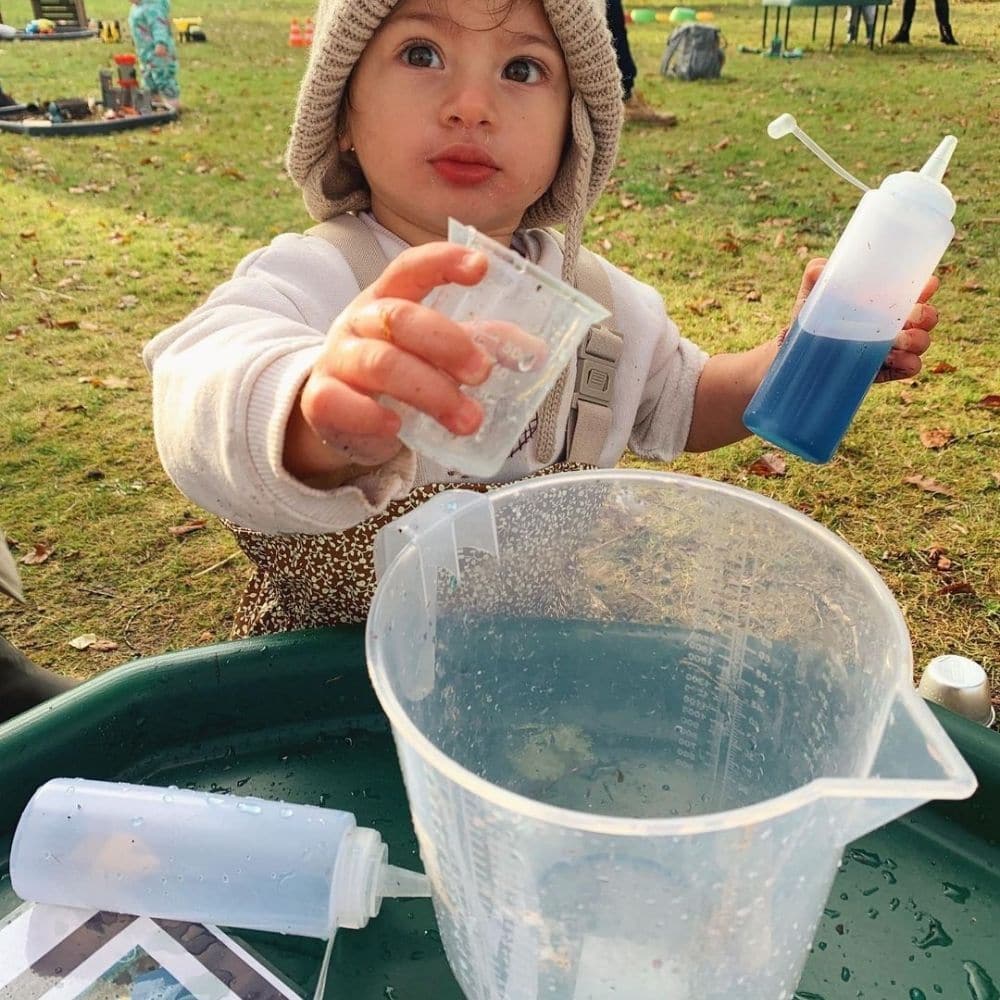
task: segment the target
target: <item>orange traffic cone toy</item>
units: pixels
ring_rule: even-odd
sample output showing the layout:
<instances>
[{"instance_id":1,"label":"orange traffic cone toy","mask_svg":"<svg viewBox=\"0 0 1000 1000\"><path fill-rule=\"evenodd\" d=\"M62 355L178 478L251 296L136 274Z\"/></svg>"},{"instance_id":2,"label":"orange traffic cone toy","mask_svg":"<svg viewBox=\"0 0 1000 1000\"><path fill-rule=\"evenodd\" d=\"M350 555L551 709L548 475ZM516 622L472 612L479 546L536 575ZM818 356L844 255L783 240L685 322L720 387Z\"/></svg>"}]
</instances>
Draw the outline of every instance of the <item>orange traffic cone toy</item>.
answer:
<instances>
[{"instance_id":1,"label":"orange traffic cone toy","mask_svg":"<svg viewBox=\"0 0 1000 1000\"><path fill-rule=\"evenodd\" d=\"M290 22L288 45L292 47L304 47L306 43L297 18L292 18Z\"/></svg>"},{"instance_id":2,"label":"orange traffic cone toy","mask_svg":"<svg viewBox=\"0 0 1000 1000\"><path fill-rule=\"evenodd\" d=\"M313 19L307 18L304 25L303 32L303 42L304 46L311 46L313 41L314 29Z\"/></svg>"}]
</instances>

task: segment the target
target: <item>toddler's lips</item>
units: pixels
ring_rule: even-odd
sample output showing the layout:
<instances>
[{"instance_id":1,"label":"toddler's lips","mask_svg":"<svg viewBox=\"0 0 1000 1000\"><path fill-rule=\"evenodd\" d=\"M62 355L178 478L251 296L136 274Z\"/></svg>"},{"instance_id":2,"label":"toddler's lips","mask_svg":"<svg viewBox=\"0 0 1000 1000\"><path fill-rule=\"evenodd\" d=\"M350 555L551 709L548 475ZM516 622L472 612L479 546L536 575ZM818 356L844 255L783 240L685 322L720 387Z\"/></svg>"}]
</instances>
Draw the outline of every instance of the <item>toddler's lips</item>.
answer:
<instances>
[{"instance_id":1,"label":"toddler's lips","mask_svg":"<svg viewBox=\"0 0 1000 1000\"><path fill-rule=\"evenodd\" d=\"M478 150L459 148L454 148L442 152L431 159L431 165L442 178L451 183L464 186L473 186L484 183L498 173L500 168L485 154Z\"/></svg>"}]
</instances>

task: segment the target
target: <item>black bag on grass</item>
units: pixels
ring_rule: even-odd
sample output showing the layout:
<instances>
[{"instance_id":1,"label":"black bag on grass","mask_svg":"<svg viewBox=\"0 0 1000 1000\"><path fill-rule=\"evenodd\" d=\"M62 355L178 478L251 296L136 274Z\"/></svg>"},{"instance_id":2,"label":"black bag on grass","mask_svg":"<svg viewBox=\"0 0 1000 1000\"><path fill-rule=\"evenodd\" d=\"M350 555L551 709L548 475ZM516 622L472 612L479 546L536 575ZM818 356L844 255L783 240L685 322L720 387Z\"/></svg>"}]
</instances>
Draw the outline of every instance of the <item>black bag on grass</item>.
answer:
<instances>
[{"instance_id":1,"label":"black bag on grass","mask_svg":"<svg viewBox=\"0 0 1000 1000\"><path fill-rule=\"evenodd\" d=\"M674 30L668 38L661 62L660 71L662 75L687 80L719 78L725 57L719 28L701 23L685 23Z\"/></svg>"}]
</instances>

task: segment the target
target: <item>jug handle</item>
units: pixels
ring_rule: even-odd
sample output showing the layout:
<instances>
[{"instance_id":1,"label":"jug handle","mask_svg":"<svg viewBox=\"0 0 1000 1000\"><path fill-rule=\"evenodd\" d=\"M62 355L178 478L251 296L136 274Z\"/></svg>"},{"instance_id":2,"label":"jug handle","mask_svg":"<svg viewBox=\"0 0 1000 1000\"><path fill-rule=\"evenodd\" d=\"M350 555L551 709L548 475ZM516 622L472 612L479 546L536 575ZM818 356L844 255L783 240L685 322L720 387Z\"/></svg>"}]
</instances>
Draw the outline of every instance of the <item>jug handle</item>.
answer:
<instances>
[{"instance_id":1,"label":"jug handle","mask_svg":"<svg viewBox=\"0 0 1000 1000\"><path fill-rule=\"evenodd\" d=\"M410 512L389 523L378 531L374 544L374 564L376 580L381 580L392 563L408 545L416 544L423 535L446 520L451 520L454 544L458 546L476 548L498 557L498 547L491 503L482 493L470 490L454 489L441 492Z\"/></svg>"}]
</instances>

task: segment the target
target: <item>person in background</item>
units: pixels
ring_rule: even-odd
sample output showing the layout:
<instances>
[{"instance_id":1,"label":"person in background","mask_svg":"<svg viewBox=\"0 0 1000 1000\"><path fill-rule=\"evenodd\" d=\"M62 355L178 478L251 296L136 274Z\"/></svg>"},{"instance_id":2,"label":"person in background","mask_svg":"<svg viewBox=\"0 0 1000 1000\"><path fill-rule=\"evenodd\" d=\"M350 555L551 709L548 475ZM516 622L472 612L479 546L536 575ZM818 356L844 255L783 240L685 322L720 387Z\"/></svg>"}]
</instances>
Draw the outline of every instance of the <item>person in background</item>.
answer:
<instances>
[{"instance_id":1,"label":"person in background","mask_svg":"<svg viewBox=\"0 0 1000 1000\"><path fill-rule=\"evenodd\" d=\"M949 0L934 0L934 6L939 28L940 41L946 45L958 45L950 24ZM902 22L898 32L889 40L895 44L910 44L910 30L916 7L916 0L903 0L902 15Z\"/></svg>"},{"instance_id":2,"label":"person in background","mask_svg":"<svg viewBox=\"0 0 1000 1000\"><path fill-rule=\"evenodd\" d=\"M622 95L624 103L626 120L639 123L658 125L666 127L676 125L677 121L676 116L659 112L647 103L642 95L633 89L637 75L637 68L629 46L624 11L621 0L606 0L606 15L614 46L616 58L622 81Z\"/></svg>"},{"instance_id":3,"label":"person in background","mask_svg":"<svg viewBox=\"0 0 1000 1000\"><path fill-rule=\"evenodd\" d=\"M169 4L166 0L131 0L132 5L129 16L129 26L140 64L143 86L155 100L175 110L180 108L180 92L178 78L178 62L176 46L173 38Z\"/></svg>"},{"instance_id":4,"label":"person in background","mask_svg":"<svg viewBox=\"0 0 1000 1000\"><path fill-rule=\"evenodd\" d=\"M864 19L866 31L866 40L871 42L874 36L877 6L873 4L850 6L848 16L848 42L853 42L857 40L860 20Z\"/></svg>"}]
</instances>

